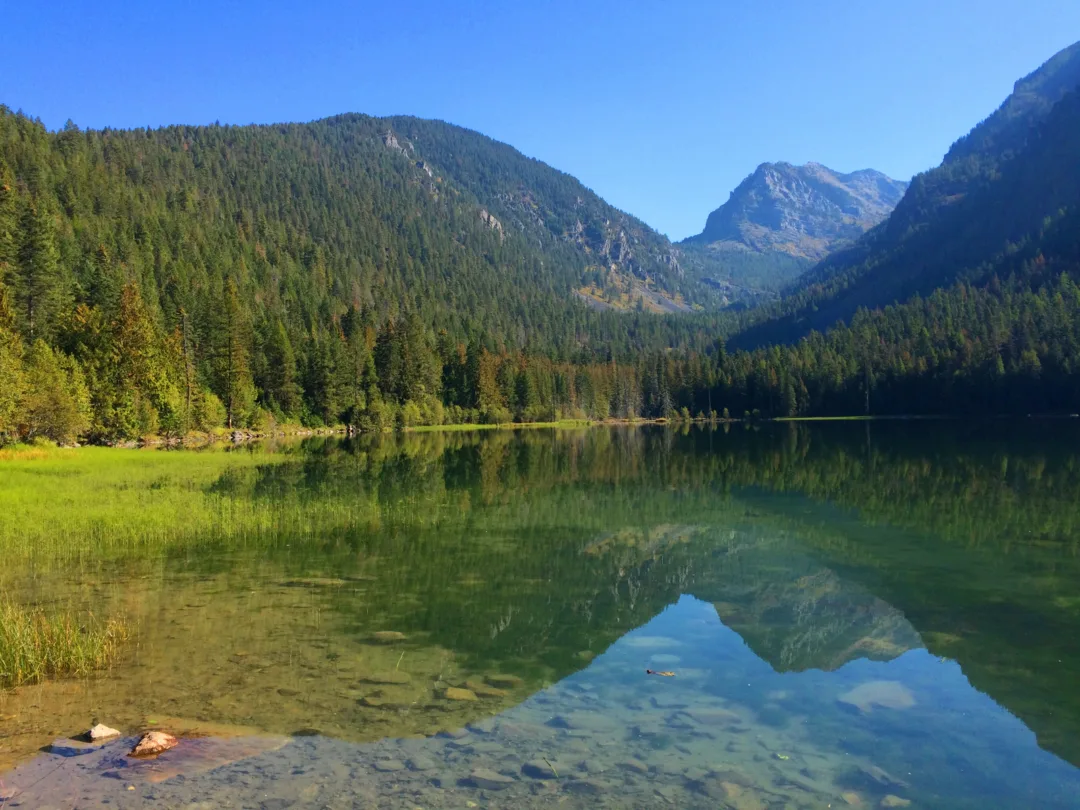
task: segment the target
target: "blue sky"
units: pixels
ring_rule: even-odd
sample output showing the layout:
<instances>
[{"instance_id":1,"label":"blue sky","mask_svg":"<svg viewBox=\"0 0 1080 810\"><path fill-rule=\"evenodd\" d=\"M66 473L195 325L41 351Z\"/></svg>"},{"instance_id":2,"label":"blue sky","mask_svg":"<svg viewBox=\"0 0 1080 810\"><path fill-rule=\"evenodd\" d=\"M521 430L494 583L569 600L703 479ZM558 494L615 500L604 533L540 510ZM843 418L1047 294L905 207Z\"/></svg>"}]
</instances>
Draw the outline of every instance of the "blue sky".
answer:
<instances>
[{"instance_id":1,"label":"blue sky","mask_svg":"<svg viewBox=\"0 0 1080 810\"><path fill-rule=\"evenodd\" d=\"M575 176L613 203L676 239L700 231L707 216L760 161L818 161L843 172L871 166L902 179L936 164L952 141L992 111L1011 90L1012 83L1080 36L1080 3L1075 0L684 0L613 0L345 2L341 0L141 3L8 0L0 27L0 102L40 118L53 129L70 118L83 128L154 126L176 123L303 121L348 111L440 118L484 132Z\"/></svg>"}]
</instances>

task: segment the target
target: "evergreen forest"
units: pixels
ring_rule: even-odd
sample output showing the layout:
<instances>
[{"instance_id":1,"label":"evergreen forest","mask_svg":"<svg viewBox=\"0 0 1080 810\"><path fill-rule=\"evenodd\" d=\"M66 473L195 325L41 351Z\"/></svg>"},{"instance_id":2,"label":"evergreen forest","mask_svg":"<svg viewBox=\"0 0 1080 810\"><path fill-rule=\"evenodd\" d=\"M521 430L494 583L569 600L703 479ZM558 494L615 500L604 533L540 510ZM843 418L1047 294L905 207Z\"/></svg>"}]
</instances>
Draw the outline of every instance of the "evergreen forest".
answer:
<instances>
[{"instance_id":1,"label":"evergreen forest","mask_svg":"<svg viewBox=\"0 0 1080 810\"><path fill-rule=\"evenodd\" d=\"M860 240L749 306L731 306L705 260L674 248L666 238L606 203L573 178L475 132L436 121L347 115L306 124L83 131L71 123L55 133L23 113L0 107L0 441L113 442L196 431L349 425L364 432L440 424L591 419L1070 413L1080 408L1080 48L1074 45L1018 84L1018 93L955 145L940 167L916 178L891 217ZM590 306L579 291L643 290L637 307ZM644 296L671 305L664 315L644 310Z\"/></svg>"}]
</instances>

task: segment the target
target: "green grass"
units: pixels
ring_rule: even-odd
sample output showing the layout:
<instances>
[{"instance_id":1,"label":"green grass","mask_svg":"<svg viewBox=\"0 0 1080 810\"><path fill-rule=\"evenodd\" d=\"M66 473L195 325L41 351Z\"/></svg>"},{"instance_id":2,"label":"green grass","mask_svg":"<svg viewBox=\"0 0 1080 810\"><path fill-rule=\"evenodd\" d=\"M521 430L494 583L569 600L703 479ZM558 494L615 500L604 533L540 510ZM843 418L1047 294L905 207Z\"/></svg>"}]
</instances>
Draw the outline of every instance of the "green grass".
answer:
<instances>
[{"instance_id":1,"label":"green grass","mask_svg":"<svg viewBox=\"0 0 1080 810\"><path fill-rule=\"evenodd\" d=\"M0 607L0 687L10 687L39 682L47 678L66 676L85 676L108 666L114 661L129 633L127 625L120 619L98 620L90 614L79 615L67 612L48 614L39 609L23 607L4 602Z\"/></svg>"},{"instance_id":2,"label":"green grass","mask_svg":"<svg viewBox=\"0 0 1080 810\"><path fill-rule=\"evenodd\" d=\"M85 554L97 556L149 547L160 547L182 536L187 537L207 530L227 534L247 529L267 528L272 516L255 501L234 497L221 482L261 466L296 458L288 453L268 453L249 448L228 452L219 449L174 451L87 447L72 449L22 448L0 451L0 514L10 519L0 520L0 558L12 563L19 559L69 558Z\"/></svg>"}]
</instances>

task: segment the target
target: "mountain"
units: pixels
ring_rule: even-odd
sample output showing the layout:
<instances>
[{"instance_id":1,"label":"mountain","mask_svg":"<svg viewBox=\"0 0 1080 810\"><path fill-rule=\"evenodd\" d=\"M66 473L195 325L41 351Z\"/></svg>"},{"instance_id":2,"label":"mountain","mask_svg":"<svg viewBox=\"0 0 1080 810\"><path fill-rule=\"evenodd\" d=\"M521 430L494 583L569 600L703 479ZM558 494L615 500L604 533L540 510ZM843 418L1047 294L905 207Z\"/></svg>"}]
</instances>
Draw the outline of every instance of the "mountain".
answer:
<instances>
[{"instance_id":1,"label":"mountain","mask_svg":"<svg viewBox=\"0 0 1080 810\"><path fill-rule=\"evenodd\" d=\"M815 162L800 166L782 162L762 164L733 191L729 200L710 214L702 233L686 240L683 244L707 245L716 250L752 250L760 253L779 252L806 259L820 260L840 246L850 243L889 215L907 188L907 182L894 180L875 170L863 170L844 175Z\"/></svg>"},{"instance_id":2,"label":"mountain","mask_svg":"<svg viewBox=\"0 0 1080 810\"><path fill-rule=\"evenodd\" d=\"M814 162L799 167L786 163L763 163L733 191L729 200L709 215L704 231L679 243L679 259L688 276L719 291L725 303L758 304L770 301L777 292L831 252L849 244L888 216L908 185L870 169L843 175Z\"/></svg>"},{"instance_id":3,"label":"mountain","mask_svg":"<svg viewBox=\"0 0 1080 810\"><path fill-rule=\"evenodd\" d=\"M1080 202L1074 191L1077 167L1068 143L1077 131L1069 109L1059 110L1080 85L1080 46L1079 42L1055 55L1036 71L1016 83L1014 91L996 111L953 145L940 166L916 177L888 219L849 248L831 255L802 277L783 303L764 312L770 317L743 332L731 345L743 348L796 339L812 329L823 329L853 316L859 308L880 307L930 293L962 279L978 284L1018 271L1013 258L1019 245L1031 248L1049 236L1051 226Z\"/></svg>"},{"instance_id":4,"label":"mountain","mask_svg":"<svg viewBox=\"0 0 1080 810\"><path fill-rule=\"evenodd\" d=\"M412 401L407 421L442 421L441 405L460 407L506 421L542 395L548 414L557 406L551 376L518 381L528 368L522 357L604 362L672 348L706 350L719 325L709 314L656 318L634 309L681 313L717 295L684 274L669 240L601 199L573 178L478 133L437 121L345 115L310 123L257 126L173 126L155 130L49 131L38 121L0 107L0 372L22 383L0 386L0 436L115 439L195 425L249 426L270 417L314 424L354 421L358 413L391 418ZM569 412L590 413L573 405L582 389L558 383ZM601 413L610 412L612 389L600 388ZM624 390L619 413L637 401ZM64 408L45 408L61 391ZM481 371L482 352L496 358Z\"/></svg>"}]
</instances>

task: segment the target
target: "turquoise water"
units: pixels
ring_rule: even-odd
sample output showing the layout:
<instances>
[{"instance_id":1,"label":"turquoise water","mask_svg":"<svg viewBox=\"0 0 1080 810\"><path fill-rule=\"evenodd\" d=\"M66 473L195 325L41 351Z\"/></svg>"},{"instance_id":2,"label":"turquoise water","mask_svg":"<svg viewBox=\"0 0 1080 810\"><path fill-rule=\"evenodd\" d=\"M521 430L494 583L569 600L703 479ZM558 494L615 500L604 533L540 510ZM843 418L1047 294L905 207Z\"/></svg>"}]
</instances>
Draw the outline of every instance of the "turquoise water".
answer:
<instances>
[{"instance_id":1,"label":"turquoise water","mask_svg":"<svg viewBox=\"0 0 1080 810\"><path fill-rule=\"evenodd\" d=\"M1080 435L1070 422L1014 428L962 429L955 425L832 425L676 432L657 428L408 437L309 444L290 461L220 478L214 490L271 506L298 492L320 514L357 501L380 504L377 517L359 512L313 536L273 528L238 541L205 536L163 555L135 554L18 571L7 581L20 598L38 602L60 582L89 599L130 606L138 640L120 665L90 680L48 683L0 695L0 742L11 756L2 789L10 807L542 807L813 808L838 807L993 808L1080 808L1080 470L1071 451ZM171 730L181 736L179 747L150 762L126 757L135 736L147 727ZM95 748L68 739L99 719L125 732L120 740Z\"/></svg>"}]
</instances>

